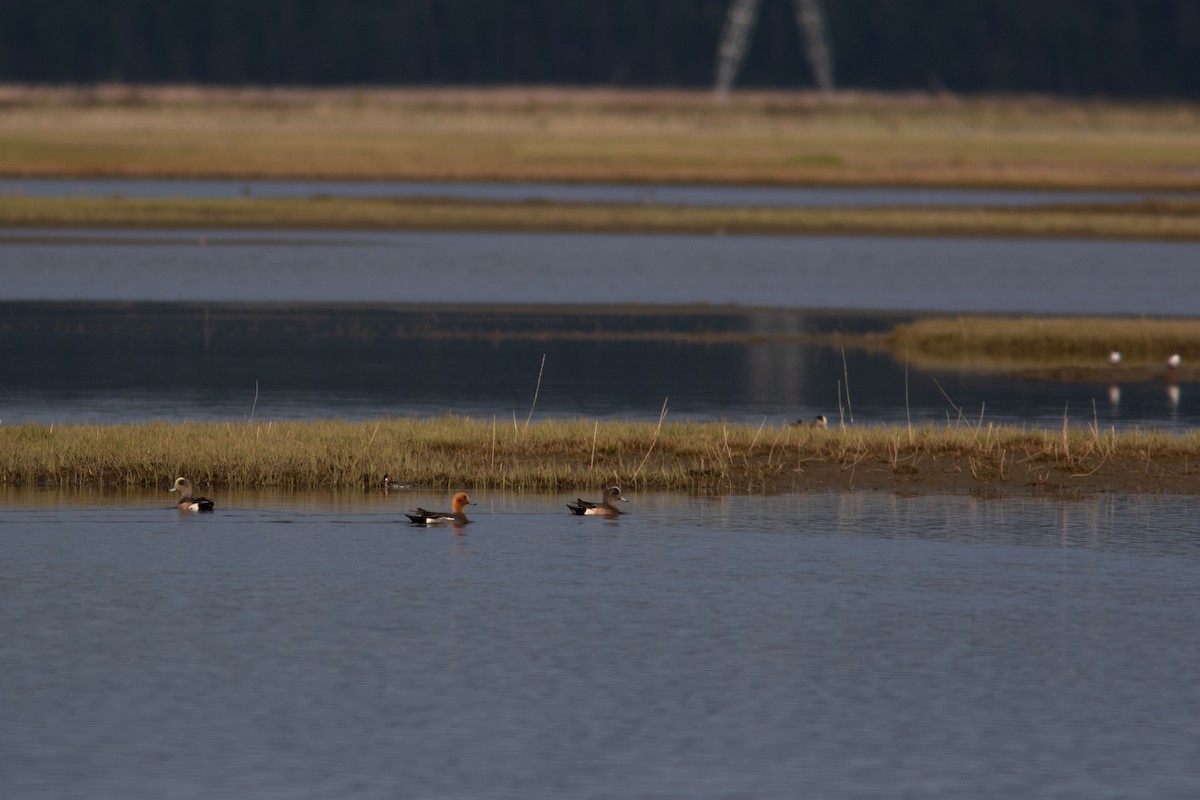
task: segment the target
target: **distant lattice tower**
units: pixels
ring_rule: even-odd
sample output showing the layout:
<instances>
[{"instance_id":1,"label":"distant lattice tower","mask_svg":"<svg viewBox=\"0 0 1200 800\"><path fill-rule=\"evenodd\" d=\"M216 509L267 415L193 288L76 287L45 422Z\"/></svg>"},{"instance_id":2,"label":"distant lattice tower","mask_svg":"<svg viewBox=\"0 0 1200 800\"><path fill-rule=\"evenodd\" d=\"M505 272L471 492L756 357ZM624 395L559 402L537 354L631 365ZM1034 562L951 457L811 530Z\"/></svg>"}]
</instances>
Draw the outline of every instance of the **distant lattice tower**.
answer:
<instances>
[{"instance_id":1,"label":"distant lattice tower","mask_svg":"<svg viewBox=\"0 0 1200 800\"><path fill-rule=\"evenodd\" d=\"M716 93L721 97L726 96L731 88L747 48L747 44L758 14L758 0L732 0L722 34L717 55ZM805 43L805 54L818 89L823 92L833 91L834 85L832 51L819 0L794 0L796 21Z\"/></svg>"}]
</instances>

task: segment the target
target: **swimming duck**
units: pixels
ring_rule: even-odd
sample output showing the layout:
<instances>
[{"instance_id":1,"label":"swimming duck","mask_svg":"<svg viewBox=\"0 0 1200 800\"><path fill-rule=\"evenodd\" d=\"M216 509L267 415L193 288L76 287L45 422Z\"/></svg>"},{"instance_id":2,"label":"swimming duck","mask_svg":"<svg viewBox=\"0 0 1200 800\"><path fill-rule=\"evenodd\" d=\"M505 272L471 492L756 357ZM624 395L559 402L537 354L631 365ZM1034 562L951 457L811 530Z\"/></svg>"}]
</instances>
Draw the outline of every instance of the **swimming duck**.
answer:
<instances>
[{"instance_id":1,"label":"swimming duck","mask_svg":"<svg viewBox=\"0 0 1200 800\"><path fill-rule=\"evenodd\" d=\"M403 484L396 482L388 473L383 476L383 488L385 492L412 488L414 484Z\"/></svg>"},{"instance_id":2,"label":"swimming duck","mask_svg":"<svg viewBox=\"0 0 1200 800\"><path fill-rule=\"evenodd\" d=\"M406 512L406 516L415 524L435 524L452 523L457 526L470 522L463 511L464 507L472 504L466 492L458 492L451 499L452 513L442 512L432 512L419 508L410 513Z\"/></svg>"},{"instance_id":3,"label":"swimming duck","mask_svg":"<svg viewBox=\"0 0 1200 800\"><path fill-rule=\"evenodd\" d=\"M622 512L609 501L629 502L622 495L621 489L617 486L613 486L606 490L604 500L597 504L577 498L576 503L568 503L567 508L575 515L588 515L617 516Z\"/></svg>"},{"instance_id":4,"label":"swimming duck","mask_svg":"<svg viewBox=\"0 0 1200 800\"><path fill-rule=\"evenodd\" d=\"M825 414L818 414L813 420L811 424L812 427L820 429L825 429L827 426L827 420ZM794 423L795 426L806 426L806 424L803 420L799 420Z\"/></svg>"},{"instance_id":5,"label":"swimming duck","mask_svg":"<svg viewBox=\"0 0 1200 800\"><path fill-rule=\"evenodd\" d=\"M192 496L193 488L191 481L183 477L178 477L169 492L179 492L177 506L180 511L210 512L214 510L214 502L206 498Z\"/></svg>"}]
</instances>

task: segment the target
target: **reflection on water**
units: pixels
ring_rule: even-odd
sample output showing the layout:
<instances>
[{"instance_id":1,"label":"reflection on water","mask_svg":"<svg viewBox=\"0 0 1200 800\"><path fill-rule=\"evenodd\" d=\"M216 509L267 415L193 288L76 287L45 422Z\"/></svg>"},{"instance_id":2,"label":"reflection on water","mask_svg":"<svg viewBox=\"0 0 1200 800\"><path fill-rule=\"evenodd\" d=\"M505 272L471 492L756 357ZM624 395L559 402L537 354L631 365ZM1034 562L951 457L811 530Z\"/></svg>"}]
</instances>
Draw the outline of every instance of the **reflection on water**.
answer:
<instances>
[{"instance_id":1,"label":"reflection on water","mask_svg":"<svg viewBox=\"0 0 1200 800\"><path fill-rule=\"evenodd\" d=\"M852 494L701 498L627 492L631 513L615 521L570 516L560 495L472 493L479 506L466 536L403 525L405 507L445 502L446 494L316 496L237 494L215 515L182 515L151 493L45 502L35 492L4 490L0 504L0 603L6 612L1 648L0 795L19 798L280 797L794 797L797 785L822 798L893 796L1005 798L1187 797L1200 779L1194 744L1200 736L1200 688L1192 677L1200 651L1200 504L1193 498L1099 497L1073 502Z\"/></svg>"},{"instance_id":2,"label":"reflection on water","mask_svg":"<svg viewBox=\"0 0 1200 800\"><path fill-rule=\"evenodd\" d=\"M904 317L762 310L610 308L509 309L475 306L108 304L0 304L0 361L6 368L0 388L0 423L210 419L362 418L453 413L485 418L527 416L545 356L536 409L538 416L656 419L666 397L671 418L789 422L825 414L832 423L957 422L960 410L972 421L1060 425L1065 411L1079 424L1182 428L1200 423L1194 384L1060 384L962 371L909 369L886 354L838 349L804 340L806 336L883 330Z\"/></svg>"},{"instance_id":3,"label":"reflection on water","mask_svg":"<svg viewBox=\"0 0 1200 800\"><path fill-rule=\"evenodd\" d=\"M694 206L809 207L958 206L1022 207L1061 204L1130 202L1148 197L1165 198L1181 196L1173 193L1140 193L859 187L781 187L504 183L461 182L447 183L371 181L195 180L150 179L72 179L0 179L0 194L37 197L115 197L216 199L244 197L269 198L373 197L392 198L449 198L508 202L539 201L574 203L656 204Z\"/></svg>"},{"instance_id":4,"label":"reflection on water","mask_svg":"<svg viewBox=\"0 0 1200 800\"><path fill-rule=\"evenodd\" d=\"M0 300L472 303L507 304L707 304L818 309L981 311L1069 313L1193 314L1200 289L1200 243L850 237L712 236L457 233L41 231L0 234Z\"/></svg>"}]
</instances>

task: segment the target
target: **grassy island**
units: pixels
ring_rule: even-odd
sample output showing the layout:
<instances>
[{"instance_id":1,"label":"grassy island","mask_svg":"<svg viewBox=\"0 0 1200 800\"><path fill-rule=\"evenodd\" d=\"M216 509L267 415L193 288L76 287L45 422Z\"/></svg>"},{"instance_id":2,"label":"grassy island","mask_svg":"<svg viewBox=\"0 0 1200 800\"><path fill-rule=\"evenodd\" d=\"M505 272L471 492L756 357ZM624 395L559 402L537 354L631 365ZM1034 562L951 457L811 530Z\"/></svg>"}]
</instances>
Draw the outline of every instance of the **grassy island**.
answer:
<instances>
[{"instance_id":1,"label":"grassy island","mask_svg":"<svg viewBox=\"0 0 1200 800\"><path fill-rule=\"evenodd\" d=\"M555 232L584 233L839 235L860 234L902 236L971 236L1045 238L1200 240L1200 200L1140 201L1096 205L1000 208L974 207L809 208L717 207L626 204L473 201L438 198L373 199L320 197L308 199L227 199L219 200L0 196L0 228L58 228L284 229ZM0 238L12 240L13 234L0 232Z\"/></svg>"},{"instance_id":2,"label":"grassy island","mask_svg":"<svg viewBox=\"0 0 1200 800\"><path fill-rule=\"evenodd\" d=\"M956 96L948 93L736 92L721 103L708 91L571 88L322 89L110 85L79 87L0 86L0 174L15 177L125 176L130 177L364 179L867 186L931 186L1200 191L1200 107L1190 103L1097 101L1029 96Z\"/></svg>"},{"instance_id":3,"label":"grassy island","mask_svg":"<svg viewBox=\"0 0 1200 800\"><path fill-rule=\"evenodd\" d=\"M722 103L707 91L524 88L464 89L254 89L114 85L85 87L0 87L0 175L9 178L124 178L370 180L801 186L1047 189L1200 192L1200 106L1184 103L1122 103L1038 97L959 97L947 94L736 92ZM1032 207L702 208L638 204L513 203L353 198L184 200L77 196L48 199L22 197L19 189L0 200L0 228L72 226L570 231L981 236L1200 239L1200 201L1190 198Z\"/></svg>"},{"instance_id":4,"label":"grassy island","mask_svg":"<svg viewBox=\"0 0 1200 800\"><path fill-rule=\"evenodd\" d=\"M679 422L647 423L550 420L526 425L508 421L447 417L430 419L400 418L366 422L151 423L107 426L26 424L0 427L0 482L12 485L166 487L177 475L187 475L201 487L266 488L377 488L384 473L430 488L581 490L614 482L633 490L663 489L699 493L768 493L813 490L881 489L905 493L945 492L1082 494L1100 492L1196 493L1200 488L1200 433L1177 436L1150 431L1115 432L1088 426L1028 430L962 421L955 425L829 428Z\"/></svg>"}]
</instances>

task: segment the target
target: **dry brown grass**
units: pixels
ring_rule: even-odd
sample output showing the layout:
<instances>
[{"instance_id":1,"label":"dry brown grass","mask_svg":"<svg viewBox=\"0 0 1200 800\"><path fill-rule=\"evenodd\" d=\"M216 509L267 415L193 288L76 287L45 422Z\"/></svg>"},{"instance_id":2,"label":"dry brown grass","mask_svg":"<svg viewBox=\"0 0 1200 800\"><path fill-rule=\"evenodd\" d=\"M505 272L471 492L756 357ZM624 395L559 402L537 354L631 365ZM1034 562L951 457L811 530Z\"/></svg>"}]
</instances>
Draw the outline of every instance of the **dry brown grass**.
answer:
<instances>
[{"instance_id":1,"label":"dry brown grass","mask_svg":"<svg viewBox=\"0 0 1200 800\"><path fill-rule=\"evenodd\" d=\"M964 316L952 318L927 318L899 325L884 338L889 351L898 358L908 357L913 364L924 368L970 368L1008 371L1065 367L1092 368L1115 382L1130 370L1153 375L1164 369L1165 358L1173 353L1181 354L1185 365L1200 361L1200 319L1111 317L1012 317ZM1107 366L1107 357L1114 348L1122 354L1121 368L1113 369Z\"/></svg>"},{"instance_id":2,"label":"dry brown grass","mask_svg":"<svg viewBox=\"0 0 1200 800\"><path fill-rule=\"evenodd\" d=\"M829 97L808 93L737 93L722 105L707 92L588 89L358 89L318 90L111 86L66 88L0 87L0 174L15 176L141 176L408 179L424 180L585 181L1162 189L1200 189L1200 108L1189 104L1107 103L1025 97L962 98L948 95L840 93Z\"/></svg>"},{"instance_id":3,"label":"dry brown grass","mask_svg":"<svg viewBox=\"0 0 1200 800\"><path fill-rule=\"evenodd\" d=\"M613 481L631 489L662 489L715 493L835 490L1078 492L1101 491L1200 492L1200 432L1177 436L1145 431L1116 432L1092 426L1026 430L980 422L941 426L819 429L721 423L639 423L580 420L535 422L526 428L506 421L448 417L428 420L394 419L366 422L329 421L46 426L33 424L0 427L0 482L15 485L167 486L180 474L208 487L377 488L384 473L431 488L559 489L597 487Z\"/></svg>"},{"instance_id":4,"label":"dry brown grass","mask_svg":"<svg viewBox=\"0 0 1200 800\"><path fill-rule=\"evenodd\" d=\"M1143 203L1051 209L1025 208L732 208L599 204L524 203L410 199L347 199L343 198L190 200L123 198L33 198L0 195L0 227L304 228L378 230L458 230L737 234L868 234L889 235L1058 237L1062 238L1200 240L1200 202Z\"/></svg>"}]
</instances>

